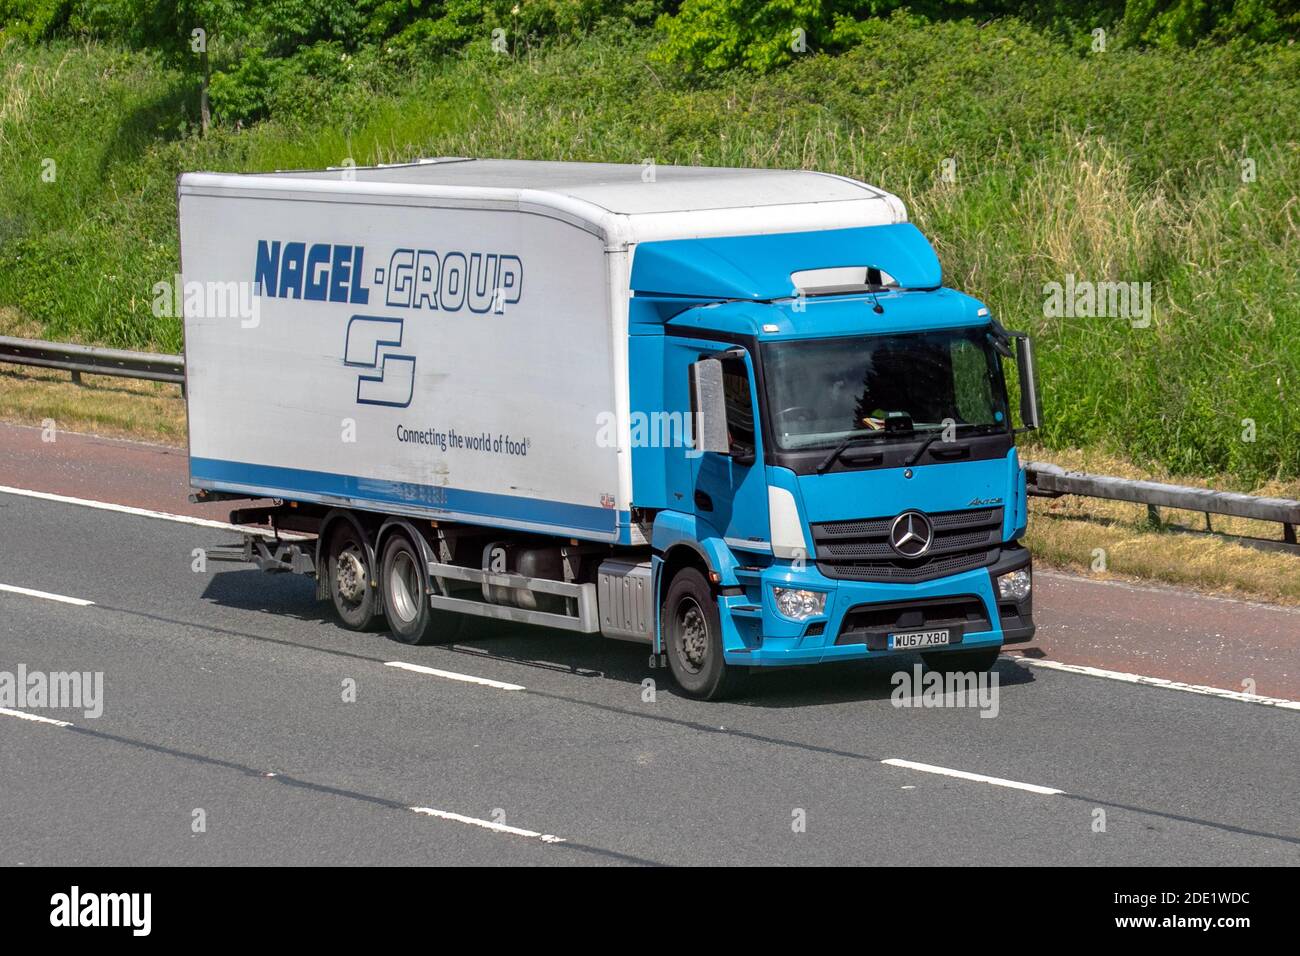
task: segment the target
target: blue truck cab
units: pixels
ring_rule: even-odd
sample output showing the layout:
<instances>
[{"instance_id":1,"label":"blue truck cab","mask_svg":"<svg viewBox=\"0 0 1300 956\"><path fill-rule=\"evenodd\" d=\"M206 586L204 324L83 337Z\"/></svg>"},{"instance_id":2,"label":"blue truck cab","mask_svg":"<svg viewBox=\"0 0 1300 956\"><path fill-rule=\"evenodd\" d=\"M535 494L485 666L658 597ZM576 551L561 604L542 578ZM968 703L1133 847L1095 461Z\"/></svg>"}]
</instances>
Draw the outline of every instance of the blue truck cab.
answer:
<instances>
[{"instance_id":1,"label":"blue truck cab","mask_svg":"<svg viewBox=\"0 0 1300 956\"><path fill-rule=\"evenodd\" d=\"M632 453L637 505L652 513L653 572L660 613L654 643L685 690L705 698L727 694L747 669L885 657L920 651L932 668L988 670L1003 645L1032 639L1031 557L1020 541L1026 529L1026 485L1017 455L1003 359L1017 359L1025 426L1038 426L1038 405L1030 340L1004 330L980 301L943 286L940 265L928 241L909 223L812 232L679 240L643 244L633 257L629 357L632 407L685 415L694 426L691 444L637 442Z\"/></svg>"}]
</instances>

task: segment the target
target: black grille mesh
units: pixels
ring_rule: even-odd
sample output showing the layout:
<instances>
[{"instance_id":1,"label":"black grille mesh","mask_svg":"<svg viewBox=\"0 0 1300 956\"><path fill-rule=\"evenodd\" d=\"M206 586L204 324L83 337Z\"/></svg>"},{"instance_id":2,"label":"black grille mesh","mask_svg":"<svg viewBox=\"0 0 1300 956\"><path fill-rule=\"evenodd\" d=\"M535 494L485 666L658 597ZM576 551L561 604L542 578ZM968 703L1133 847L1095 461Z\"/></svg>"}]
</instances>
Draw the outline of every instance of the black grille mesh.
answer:
<instances>
[{"instance_id":1,"label":"black grille mesh","mask_svg":"<svg viewBox=\"0 0 1300 956\"><path fill-rule=\"evenodd\" d=\"M997 559L1003 516L1003 508L985 508L928 515L934 530L934 541L928 554L919 559L905 559L895 553L887 538L895 516L820 523L812 526L819 570L828 577L849 580L912 583L950 575L990 565Z\"/></svg>"}]
</instances>

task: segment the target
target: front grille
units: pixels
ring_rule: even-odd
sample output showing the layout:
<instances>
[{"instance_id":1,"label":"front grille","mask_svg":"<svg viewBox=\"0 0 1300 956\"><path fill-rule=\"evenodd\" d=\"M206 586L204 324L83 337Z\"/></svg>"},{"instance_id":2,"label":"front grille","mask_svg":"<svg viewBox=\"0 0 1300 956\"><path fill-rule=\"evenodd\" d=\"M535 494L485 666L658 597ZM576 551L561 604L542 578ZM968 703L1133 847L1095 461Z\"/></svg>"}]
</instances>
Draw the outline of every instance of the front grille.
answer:
<instances>
[{"instance_id":1,"label":"front grille","mask_svg":"<svg viewBox=\"0 0 1300 956\"><path fill-rule=\"evenodd\" d=\"M899 631L944 627L959 628L962 634L972 634L992 630L984 602L974 594L961 596L893 603L859 605L846 612L835 644L865 644L874 649L884 649L887 644L887 634Z\"/></svg>"},{"instance_id":2,"label":"front grille","mask_svg":"<svg viewBox=\"0 0 1300 956\"><path fill-rule=\"evenodd\" d=\"M812 525L819 571L828 577L836 579L879 582L912 583L934 579L988 566L997 560L1001 542L1003 508L986 508L928 515L934 530L934 541L929 552L920 559L905 559L898 556L889 543L888 535L895 516L820 523Z\"/></svg>"}]
</instances>

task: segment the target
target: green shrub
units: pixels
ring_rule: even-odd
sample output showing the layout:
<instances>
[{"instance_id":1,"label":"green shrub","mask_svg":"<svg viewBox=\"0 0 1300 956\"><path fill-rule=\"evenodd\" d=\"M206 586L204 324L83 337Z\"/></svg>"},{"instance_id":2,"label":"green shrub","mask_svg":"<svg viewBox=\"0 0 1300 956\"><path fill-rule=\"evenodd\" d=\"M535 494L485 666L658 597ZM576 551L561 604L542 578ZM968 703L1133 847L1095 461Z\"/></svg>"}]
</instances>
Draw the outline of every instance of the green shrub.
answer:
<instances>
[{"instance_id":1,"label":"green shrub","mask_svg":"<svg viewBox=\"0 0 1300 956\"><path fill-rule=\"evenodd\" d=\"M78 0L0 0L0 29L30 41L50 37L67 30Z\"/></svg>"},{"instance_id":2,"label":"green shrub","mask_svg":"<svg viewBox=\"0 0 1300 956\"><path fill-rule=\"evenodd\" d=\"M1219 3L1196 0L1052 0L1040 2L1025 0L723 0L684 0L679 11L658 20L665 39L656 55L662 62L675 63L695 72L740 67L763 72L792 61L804 52L840 52L863 38L856 25L901 13L927 21L961 19L980 21L1014 16L1075 38L1074 46L1085 50L1091 42L1091 30L1099 27L1112 33L1115 45L1152 44L1189 46L1206 39L1275 41L1294 37L1300 29L1300 4L1295 0L1229 0Z\"/></svg>"}]
</instances>

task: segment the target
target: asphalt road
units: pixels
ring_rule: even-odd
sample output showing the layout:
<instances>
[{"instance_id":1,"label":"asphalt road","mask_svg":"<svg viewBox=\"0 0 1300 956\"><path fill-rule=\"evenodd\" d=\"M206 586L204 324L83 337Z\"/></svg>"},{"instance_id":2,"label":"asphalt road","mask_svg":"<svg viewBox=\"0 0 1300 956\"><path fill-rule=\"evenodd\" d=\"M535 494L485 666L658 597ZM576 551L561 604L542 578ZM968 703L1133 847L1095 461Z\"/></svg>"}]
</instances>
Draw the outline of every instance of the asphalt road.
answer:
<instances>
[{"instance_id":1,"label":"asphalt road","mask_svg":"<svg viewBox=\"0 0 1300 956\"><path fill-rule=\"evenodd\" d=\"M496 624L463 645L414 648L336 627L309 580L220 565L194 571L194 550L234 539L227 531L0 493L0 584L93 602L84 606L0 588L0 670L103 672L103 714L27 709L69 727L0 712L0 864L1019 864L1300 864L1300 712L1051 670L1007 658L1000 662L996 718L971 707L895 707L889 667L859 665L764 673L742 701L710 704L683 699L636 645ZM946 775L914 764L1001 779L994 782ZM454 678L389 666L395 662L435 669ZM343 700L348 681L355 681L356 701Z\"/></svg>"}]
</instances>

